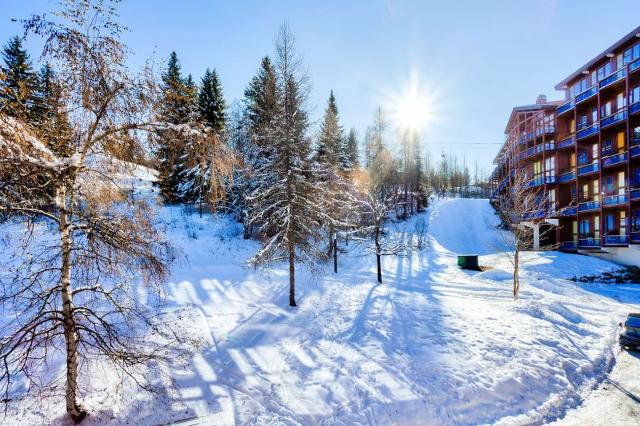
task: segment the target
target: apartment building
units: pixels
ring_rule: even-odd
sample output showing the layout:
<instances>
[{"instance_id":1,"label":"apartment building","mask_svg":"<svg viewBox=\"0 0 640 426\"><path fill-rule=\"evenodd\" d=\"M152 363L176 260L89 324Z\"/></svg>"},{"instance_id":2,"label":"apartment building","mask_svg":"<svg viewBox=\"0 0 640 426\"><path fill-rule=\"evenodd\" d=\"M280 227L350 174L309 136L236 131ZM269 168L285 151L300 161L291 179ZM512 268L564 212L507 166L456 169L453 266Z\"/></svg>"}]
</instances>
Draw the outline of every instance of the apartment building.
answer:
<instances>
[{"instance_id":1,"label":"apartment building","mask_svg":"<svg viewBox=\"0 0 640 426\"><path fill-rule=\"evenodd\" d=\"M533 104L514 108L505 130L506 139L494 162L496 167L492 175L495 197L499 197L508 191L517 170L523 171L530 180L529 186L544 198L544 209L529 213L525 219L533 223L545 223L555 226L555 239L562 250L584 252L626 264L640 265L640 26L557 84L555 89L564 91L565 101L549 102L543 95Z\"/></svg>"}]
</instances>

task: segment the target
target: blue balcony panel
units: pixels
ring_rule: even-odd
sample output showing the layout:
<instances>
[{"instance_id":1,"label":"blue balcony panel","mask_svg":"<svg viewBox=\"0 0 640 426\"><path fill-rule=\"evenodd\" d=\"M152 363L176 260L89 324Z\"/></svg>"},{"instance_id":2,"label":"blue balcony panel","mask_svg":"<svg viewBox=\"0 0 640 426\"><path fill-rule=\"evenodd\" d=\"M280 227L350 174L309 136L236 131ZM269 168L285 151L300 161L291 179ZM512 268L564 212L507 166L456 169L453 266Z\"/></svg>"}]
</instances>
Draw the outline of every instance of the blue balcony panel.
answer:
<instances>
[{"instance_id":1,"label":"blue balcony panel","mask_svg":"<svg viewBox=\"0 0 640 426\"><path fill-rule=\"evenodd\" d=\"M576 136L578 140L594 135L598 133L599 129L598 123L597 123L592 124L592 125L577 132Z\"/></svg>"},{"instance_id":2,"label":"blue balcony panel","mask_svg":"<svg viewBox=\"0 0 640 426\"><path fill-rule=\"evenodd\" d=\"M577 213L577 207L575 206L571 206L563 208L560 211L560 216L575 216Z\"/></svg>"},{"instance_id":3,"label":"blue balcony panel","mask_svg":"<svg viewBox=\"0 0 640 426\"><path fill-rule=\"evenodd\" d=\"M574 171L569 171L558 176L558 183L563 183L570 182L576 179L576 172Z\"/></svg>"},{"instance_id":4,"label":"blue balcony panel","mask_svg":"<svg viewBox=\"0 0 640 426\"><path fill-rule=\"evenodd\" d=\"M624 121L627 117L627 110L625 109L623 110L618 112L601 119L601 128L604 128Z\"/></svg>"},{"instance_id":5,"label":"blue balcony panel","mask_svg":"<svg viewBox=\"0 0 640 426\"><path fill-rule=\"evenodd\" d=\"M611 74L600 81L599 84L600 89L602 89L615 83L625 78L626 76L626 70L625 68L621 68L621 69L612 74Z\"/></svg>"},{"instance_id":6,"label":"blue balcony panel","mask_svg":"<svg viewBox=\"0 0 640 426\"><path fill-rule=\"evenodd\" d=\"M593 163L578 167L578 175L581 176L600 171L599 170L599 164L596 162L597 163Z\"/></svg>"},{"instance_id":7,"label":"blue balcony panel","mask_svg":"<svg viewBox=\"0 0 640 426\"><path fill-rule=\"evenodd\" d=\"M573 109L575 107L575 103L573 99L559 106L556 110L556 115L558 116Z\"/></svg>"},{"instance_id":8,"label":"blue balcony panel","mask_svg":"<svg viewBox=\"0 0 640 426\"><path fill-rule=\"evenodd\" d=\"M546 212L544 209L540 209L535 211L529 212L525 212L523 215L523 220L541 219L545 217Z\"/></svg>"},{"instance_id":9,"label":"blue balcony panel","mask_svg":"<svg viewBox=\"0 0 640 426\"><path fill-rule=\"evenodd\" d=\"M629 245L629 236L627 235L605 235L604 238L604 245L609 246Z\"/></svg>"},{"instance_id":10,"label":"blue balcony panel","mask_svg":"<svg viewBox=\"0 0 640 426\"><path fill-rule=\"evenodd\" d=\"M600 238L588 237L586 238L580 238L578 242L578 247L581 248L599 248L600 246Z\"/></svg>"},{"instance_id":11,"label":"blue balcony panel","mask_svg":"<svg viewBox=\"0 0 640 426\"><path fill-rule=\"evenodd\" d=\"M574 146L576 141L575 136L572 135L572 136L566 138L559 142L558 141L557 148L560 149L573 146Z\"/></svg>"},{"instance_id":12,"label":"blue balcony panel","mask_svg":"<svg viewBox=\"0 0 640 426\"><path fill-rule=\"evenodd\" d=\"M588 211L597 210L600 208L600 202L598 201L586 201L588 202L583 202L579 204L578 209L579 212L584 212Z\"/></svg>"},{"instance_id":13,"label":"blue balcony panel","mask_svg":"<svg viewBox=\"0 0 640 426\"><path fill-rule=\"evenodd\" d=\"M596 95L598 91L598 87L599 86L595 85L588 89L583 92L576 95L575 99L575 103L576 105L589 99Z\"/></svg>"},{"instance_id":14,"label":"blue balcony panel","mask_svg":"<svg viewBox=\"0 0 640 426\"><path fill-rule=\"evenodd\" d=\"M640 69L640 59L637 59L629 64L629 73L636 71L639 69Z\"/></svg>"},{"instance_id":15,"label":"blue balcony panel","mask_svg":"<svg viewBox=\"0 0 640 426\"><path fill-rule=\"evenodd\" d=\"M636 145L629 148L629 156L631 157L635 157L640 156L640 145Z\"/></svg>"},{"instance_id":16,"label":"blue balcony panel","mask_svg":"<svg viewBox=\"0 0 640 426\"><path fill-rule=\"evenodd\" d=\"M630 191L630 199L633 200L639 200L640 198L640 189L633 189L631 190Z\"/></svg>"},{"instance_id":17,"label":"blue balcony panel","mask_svg":"<svg viewBox=\"0 0 640 426\"><path fill-rule=\"evenodd\" d=\"M605 196L603 199L603 206L607 206L607 207L619 205L628 203L627 202L627 195L625 194L619 194L615 195Z\"/></svg>"},{"instance_id":18,"label":"blue balcony panel","mask_svg":"<svg viewBox=\"0 0 640 426\"><path fill-rule=\"evenodd\" d=\"M631 243L640 243L640 231L632 231L631 234Z\"/></svg>"},{"instance_id":19,"label":"blue balcony panel","mask_svg":"<svg viewBox=\"0 0 640 426\"><path fill-rule=\"evenodd\" d=\"M640 112L640 102L637 102L630 105L629 106L629 115L632 115L637 113Z\"/></svg>"},{"instance_id":20,"label":"blue balcony panel","mask_svg":"<svg viewBox=\"0 0 640 426\"><path fill-rule=\"evenodd\" d=\"M603 167L609 167L624 163L627 161L627 154L628 153L624 152L623 153L619 153L614 155L603 158L602 163L603 163Z\"/></svg>"}]
</instances>

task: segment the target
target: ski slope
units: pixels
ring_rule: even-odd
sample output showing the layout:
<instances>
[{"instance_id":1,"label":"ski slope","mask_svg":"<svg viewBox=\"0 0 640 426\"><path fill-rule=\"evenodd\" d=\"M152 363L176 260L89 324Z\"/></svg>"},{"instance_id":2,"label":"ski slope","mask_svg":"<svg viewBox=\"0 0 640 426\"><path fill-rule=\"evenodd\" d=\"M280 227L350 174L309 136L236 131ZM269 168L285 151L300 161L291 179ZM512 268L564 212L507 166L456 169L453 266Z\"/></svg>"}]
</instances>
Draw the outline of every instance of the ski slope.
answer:
<instances>
[{"instance_id":1,"label":"ski slope","mask_svg":"<svg viewBox=\"0 0 640 426\"><path fill-rule=\"evenodd\" d=\"M247 261L258 247L255 242L243 240L240 227L225 217L187 216L178 208L163 208L164 221L170 238L184 253L172 275L168 294L175 309L186 311L194 334L202 337L206 345L181 368L158 368L145 378L162 390L151 397L126 381L122 392L114 394L108 385L94 385L94 395L87 405L93 410L86 424L163 424L187 420L187 424L242 424L413 425L528 424L556 420L581 402L592 387L601 381L614 362L617 325L632 304L640 303L640 287L576 284L567 278L613 270L618 266L595 258L553 252L524 254L520 301L512 300L509 258L502 252L508 248L509 234L495 229L499 220L486 200L451 199L435 203L426 213L389 226L390 236L416 240L416 230L426 226L427 245L404 256L386 256L383 260L384 285L375 282L375 258L352 243L341 256L338 275L329 270L317 277L303 270L297 275L298 308L287 307L288 278L285 264L261 271L247 267ZM7 419L10 423L49 424L51 418L63 419L63 406L55 397L36 407L23 404ZM485 272L462 271L455 265L458 253L480 253L480 264L494 268Z\"/></svg>"}]
</instances>

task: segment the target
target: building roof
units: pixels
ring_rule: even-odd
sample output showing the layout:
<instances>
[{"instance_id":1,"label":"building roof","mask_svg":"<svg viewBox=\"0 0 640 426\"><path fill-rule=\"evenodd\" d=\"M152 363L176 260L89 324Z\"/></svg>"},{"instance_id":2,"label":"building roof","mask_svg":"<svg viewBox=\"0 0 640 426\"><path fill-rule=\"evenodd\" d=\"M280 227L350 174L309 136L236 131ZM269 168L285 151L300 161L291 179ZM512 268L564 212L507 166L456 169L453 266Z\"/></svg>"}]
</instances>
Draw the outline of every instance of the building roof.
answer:
<instances>
[{"instance_id":1,"label":"building roof","mask_svg":"<svg viewBox=\"0 0 640 426\"><path fill-rule=\"evenodd\" d=\"M592 71L591 68L609 54L612 53L620 47L632 39L640 36L640 25L610 46L595 57L563 80L555 86L556 91L565 89L569 82L573 80L585 71Z\"/></svg>"},{"instance_id":2,"label":"building roof","mask_svg":"<svg viewBox=\"0 0 640 426\"><path fill-rule=\"evenodd\" d=\"M509 127L512 121L515 117L517 113L522 112L529 112L541 110L555 110L557 106L561 105L565 101L548 101L550 102L531 104L529 105L517 106L513 108L506 125L504 134L505 133L506 135L509 131Z\"/></svg>"}]
</instances>

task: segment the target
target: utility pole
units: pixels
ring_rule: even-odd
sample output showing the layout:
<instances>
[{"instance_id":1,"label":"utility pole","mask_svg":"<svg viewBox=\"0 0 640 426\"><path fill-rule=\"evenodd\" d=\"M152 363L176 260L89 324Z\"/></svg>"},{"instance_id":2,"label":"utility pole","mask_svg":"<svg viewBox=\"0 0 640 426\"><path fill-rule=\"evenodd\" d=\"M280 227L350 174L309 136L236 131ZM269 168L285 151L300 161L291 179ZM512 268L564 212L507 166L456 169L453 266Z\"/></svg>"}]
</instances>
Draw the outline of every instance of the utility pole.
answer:
<instances>
[{"instance_id":1,"label":"utility pole","mask_svg":"<svg viewBox=\"0 0 640 426\"><path fill-rule=\"evenodd\" d=\"M337 233L334 233L333 238L334 264L334 273L338 274L337 273L338 271L337 254L338 250L337 243Z\"/></svg>"}]
</instances>

